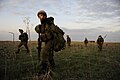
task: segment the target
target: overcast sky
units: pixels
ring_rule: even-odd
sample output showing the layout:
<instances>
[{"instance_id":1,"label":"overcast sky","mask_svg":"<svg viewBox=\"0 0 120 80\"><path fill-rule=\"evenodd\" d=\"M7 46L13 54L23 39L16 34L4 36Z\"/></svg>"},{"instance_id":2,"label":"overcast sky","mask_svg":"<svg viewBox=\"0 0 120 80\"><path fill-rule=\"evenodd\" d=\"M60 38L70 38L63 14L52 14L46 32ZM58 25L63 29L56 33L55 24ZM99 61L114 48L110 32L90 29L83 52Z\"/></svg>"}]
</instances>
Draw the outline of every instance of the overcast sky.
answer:
<instances>
[{"instance_id":1,"label":"overcast sky","mask_svg":"<svg viewBox=\"0 0 120 80\"><path fill-rule=\"evenodd\" d=\"M34 29L35 25L39 24L39 21L36 14L40 10L44 10L47 12L48 16L53 16L55 19L55 24L59 25L61 28L71 30L75 29L74 30L79 29L80 30L87 29L88 31L92 29L95 30L99 30L92 33L97 34L99 33L102 34L106 32L107 33L111 32L112 33L118 33L116 34L118 35L114 34L116 37L118 42L119 41L120 41L120 19L120 0L0 0L0 40L9 40L8 37L6 39L4 35L8 35L8 32L14 32L18 37L18 29L21 28L26 29L25 25L23 21L26 18L24 17L29 17L30 21L30 27L32 33L30 34L35 34L35 33ZM67 34L73 35L75 33L70 33L70 31L68 31ZM31 25L32 23L33 25L32 27ZM85 33L86 35L87 37L87 33ZM84 34L84 31L83 33L80 34ZM35 37L34 35L33 37ZM76 39L75 37L74 39Z\"/></svg>"}]
</instances>

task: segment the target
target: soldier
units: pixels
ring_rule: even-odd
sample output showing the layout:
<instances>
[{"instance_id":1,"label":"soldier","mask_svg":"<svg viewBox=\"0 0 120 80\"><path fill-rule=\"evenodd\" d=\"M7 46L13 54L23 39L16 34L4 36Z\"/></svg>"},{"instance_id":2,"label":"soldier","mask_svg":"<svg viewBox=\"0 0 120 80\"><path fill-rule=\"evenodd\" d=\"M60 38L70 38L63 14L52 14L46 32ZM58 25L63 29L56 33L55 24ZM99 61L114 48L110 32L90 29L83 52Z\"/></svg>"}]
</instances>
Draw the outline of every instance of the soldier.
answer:
<instances>
[{"instance_id":1,"label":"soldier","mask_svg":"<svg viewBox=\"0 0 120 80\"><path fill-rule=\"evenodd\" d=\"M67 44L69 48L71 45L71 37L70 39L69 35L67 35Z\"/></svg>"},{"instance_id":2,"label":"soldier","mask_svg":"<svg viewBox=\"0 0 120 80\"><path fill-rule=\"evenodd\" d=\"M100 51L102 51L102 47L104 42L104 40L100 34L97 40L98 47Z\"/></svg>"},{"instance_id":3,"label":"soldier","mask_svg":"<svg viewBox=\"0 0 120 80\"><path fill-rule=\"evenodd\" d=\"M20 48L23 44L26 49L27 49L27 53L29 53L29 49L27 45L28 41L28 37L27 33L24 33L22 29L19 29L19 31L21 34L19 36L19 40L21 40L20 44L18 46L18 50L15 52L18 53L20 52Z\"/></svg>"},{"instance_id":4,"label":"soldier","mask_svg":"<svg viewBox=\"0 0 120 80\"><path fill-rule=\"evenodd\" d=\"M86 37L84 41L85 47L87 47L88 41Z\"/></svg>"},{"instance_id":5,"label":"soldier","mask_svg":"<svg viewBox=\"0 0 120 80\"><path fill-rule=\"evenodd\" d=\"M41 52L42 54L41 68L39 74L39 75L44 74L47 72L50 66L54 68L55 65L53 57L54 56L53 53L54 40L55 38L54 39L54 34L52 33L51 28L54 28L54 26L50 27L52 22L54 19L55 18L51 17L47 18L47 15L45 11L44 10L40 10L37 15L40 20L41 23L42 24L35 27L36 32L40 34L40 38L42 42L45 42L45 46L43 47ZM54 25L53 23L52 25Z\"/></svg>"}]
</instances>

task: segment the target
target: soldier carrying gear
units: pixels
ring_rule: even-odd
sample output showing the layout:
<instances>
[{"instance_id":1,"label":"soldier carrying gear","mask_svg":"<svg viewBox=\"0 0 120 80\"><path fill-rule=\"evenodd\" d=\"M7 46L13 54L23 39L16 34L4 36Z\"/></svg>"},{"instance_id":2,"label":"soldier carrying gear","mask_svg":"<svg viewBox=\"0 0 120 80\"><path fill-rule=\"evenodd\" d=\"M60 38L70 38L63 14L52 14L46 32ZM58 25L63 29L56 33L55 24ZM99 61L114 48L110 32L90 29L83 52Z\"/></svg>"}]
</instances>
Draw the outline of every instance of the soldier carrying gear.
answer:
<instances>
[{"instance_id":1,"label":"soldier carrying gear","mask_svg":"<svg viewBox=\"0 0 120 80\"><path fill-rule=\"evenodd\" d=\"M67 44L69 48L71 45L71 37L70 39L69 35L67 35Z\"/></svg>"},{"instance_id":2,"label":"soldier carrying gear","mask_svg":"<svg viewBox=\"0 0 120 80\"><path fill-rule=\"evenodd\" d=\"M55 52L55 46L54 48L56 41L57 38L56 37L59 31L62 31L59 29L58 31L58 27L55 25L54 24L54 18L52 17L47 18L47 15L45 11L41 10L42 11L39 11L37 15L40 20L41 24L40 24L35 27L35 31L39 34L38 43L38 54L39 52L38 56L39 55L38 57L40 57L40 50L42 55L41 68L39 74L44 74L48 71L49 67L53 67L54 69L55 64L53 56L54 56L53 51L54 50ZM42 48L42 52L40 49L41 49L41 45L43 41L45 44L46 45ZM64 32L63 33L64 35ZM57 49L56 50L57 52Z\"/></svg>"},{"instance_id":3,"label":"soldier carrying gear","mask_svg":"<svg viewBox=\"0 0 120 80\"><path fill-rule=\"evenodd\" d=\"M88 41L86 37L84 41L85 47L87 47Z\"/></svg>"},{"instance_id":4,"label":"soldier carrying gear","mask_svg":"<svg viewBox=\"0 0 120 80\"><path fill-rule=\"evenodd\" d=\"M20 44L18 46L18 50L15 52L18 53L20 52L20 48L23 44L27 50L27 53L29 53L29 49L27 45L28 41L28 37L27 33L23 33L25 32L21 29L19 29L19 31L21 34L19 36L19 40L21 40Z\"/></svg>"},{"instance_id":5,"label":"soldier carrying gear","mask_svg":"<svg viewBox=\"0 0 120 80\"><path fill-rule=\"evenodd\" d=\"M97 40L98 47L100 51L102 51L102 47L104 42L104 39L103 38L100 34Z\"/></svg>"},{"instance_id":6,"label":"soldier carrying gear","mask_svg":"<svg viewBox=\"0 0 120 80\"><path fill-rule=\"evenodd\" d=\"M40 51L42 50L39 50L41 47L41 45L42 43L40 42L45 42L45 46L43 48L41 53L42 53L41 70L40 68L39 76L41 74L45 74L48 70L50 66L51 64L51 66L55 66L54 60L53 57L53 52L51 51L53 47L53 36L51 32L50 31L50 27L46 25L47 21L47 15L45 11L44 10L40 10L42 11L39 11L37 15L40 20L41 24L42 25L38 25L35 27L35 31L39 34L38 42L39 44L40 43L39 45L38 43L38 49L39 51L37 52L39 52L38 56L39 55L38 57L40 57Z\"/></svg>"}]
</instances>

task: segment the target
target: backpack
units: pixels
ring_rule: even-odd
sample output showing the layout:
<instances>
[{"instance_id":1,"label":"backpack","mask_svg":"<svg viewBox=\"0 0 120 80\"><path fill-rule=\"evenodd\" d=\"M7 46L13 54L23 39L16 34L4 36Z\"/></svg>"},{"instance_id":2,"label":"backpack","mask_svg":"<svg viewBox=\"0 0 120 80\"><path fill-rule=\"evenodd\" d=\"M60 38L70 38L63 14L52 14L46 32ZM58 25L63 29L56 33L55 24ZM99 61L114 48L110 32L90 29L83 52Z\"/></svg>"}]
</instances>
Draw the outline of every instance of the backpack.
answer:
<instances>
[{"instance_id":1,"label":"backpack","mask_svg":"<svg viewBox=\"0 0 120 80\"><path fill-rule=\"evenodd\" d=\"M56 25L54 25L54 18L53 17L49 17L48 20L47 20L49 25L52 25L51 28L52 31L54 36L54 43L53 50L56 52L60 51L65 48L65 47L66 42L64 38L64 33L62 29L61 29Z\"/></svg>"},{"instance_id":2,"label":"backpack","mask_svg":"<svg viewBox=\"0 0 120 80\"><path fill-rule=\"evenodd\" d=\"M63 30L61 30L58 26L54 26L57 28L58 34L57 32L55 37L54 44L54 51L56 52L60 51L65 48L66 42L64 38L64 34Z\"/></svg>"},{"instance_id":3,"label":"backpack","mask_svg":"<svg viewBox=\"0 0 120 80\"><path fill-rule=\"evenodd\" d=\"M86 39L85 38L84 43L88 43L88 40Z\"/></svg>"},{"instance_id":4,"label":"backpack","mask_svg":"<svg viewBox=\"0 0 120 80\"><path fill-rule=\"evenodd\" d=\"M101 37L100 36L97 40L97 43L100 44L104 42L104 39Z\"/></svg>"},{"instance_id":5,"label":"backpack","mask_svg":"<svg viewBox=\"0 0 120 80\"><path fill-rule=\"evenodd\" d=\"M24 37L24 40L27 41L28 39L28 35L25 31L25 33L23 33Z\"/></svg>"},{"instance_id":6,"label":"backpack","mask_svg":"<svg viewBox=\"0 0 120 80\"><path fill-rule=\"evenodd\" d=\"M24 33L19 36L19 40L21 40L23 42L28 40L28 36L27 33Z\"/></svg>"}]
</instances>

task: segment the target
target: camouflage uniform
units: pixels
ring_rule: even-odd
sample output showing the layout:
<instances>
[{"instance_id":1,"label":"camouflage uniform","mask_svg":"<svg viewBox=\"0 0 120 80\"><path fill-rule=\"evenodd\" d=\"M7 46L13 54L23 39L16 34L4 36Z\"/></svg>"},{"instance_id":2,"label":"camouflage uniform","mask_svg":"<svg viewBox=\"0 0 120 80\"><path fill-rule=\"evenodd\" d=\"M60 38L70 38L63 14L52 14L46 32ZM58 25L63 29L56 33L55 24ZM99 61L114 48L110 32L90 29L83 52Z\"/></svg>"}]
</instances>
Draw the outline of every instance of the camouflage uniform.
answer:
<instances>
[{"instance_id":1,"label":"camouflage uniform","mask_svg":"<svg viewBox=\"0 0 120 80\"><path fill-rule=\"evenodd\" d=\"M71 37L70 39L69 35L67 35L67 43L69 48L71 45Z\"/></svg>"},{"instance_id":2,"label":"camouflage uniform","mask_svg":"<svg viewBox=\"0 0 120 80\"><path fill-rule=\"evenodd\" d=\"M104 40L100 34L97 40L98 47L100 51L102 51L102 47L104 42Z\"/></svg>"},{"instance_id":3,"label":"camouflage uniform","mask_svg":"<svg viewBox=\"0 0 120 80\"><path fill-rule=\"evenodd\" d=\"M84 43L87 48L88 41L87 38L85 38Z\"/></svg>"},{"instance_id":4,"label":"camouflage uniform","mask_svg":"<svg viewBox=\"0 0 120 80\"><path fill-rule=\"evenodd\" d=\"M16 53L19 53L20 52L20 48L23 44L24 46L27 50L27 53L29 53L29 49L27 45L28 41L28 39L27 35L28 37L27 33L23 33L23 30L21 29L19 29L19 33L20 31L21 35L19 35L19 40L21 40L20 44L18 45L18 49ZM25 37L25 35L26 35L26 36Z\"/></svg>"},{"instance_id":5,"label":"camouflage uniform","mask_svg":"<svg viewBox=\"0 0 120 80\"><path fill-rule=\"evenodd\" d=\"M42 49L42 63L44 64L44 63L47 63L49 65L49 62L51 66L53 66L54 67L55 63L54 62L53 56L55 56L53 55L54 38L53 35L51 31L49 31L50 29L49 25L47 26L47 25L45 25L46 23L45 24L42 24L42 27L43 28L41 33L41 40L42 40L42 42L45 42L45 46L43 47L43 49ZM47 62L48 62L48 63Z\"/></svg>"},{"instance_id":6,"label":"camouflage uniform","mask_svg":"<svg viewBox=\"0 0 120 80\"><path fill-rule=\"evenodd\" d=\"M48 70L48 69L50 66L53 67L55 66L54 60L53 55L54 57L53 50L54 43L55 37L55 33L54 35L52 31L55 31L55 25L54 24L50 24L54 22L50 22L53 20L48 21L50 20L48 19L55 19L51 17L51 18L47 18L47 15L44 11L40 11L39 13L38 11L38 16L39 18L39 14L44 14L42 15L46 16L46 18L43 20L41 20L41 25L36 26L35 28L36 32L41 34L41 41L44 42L45 42L45 46L43 47L41 52L42 54L41 69L39 73L40 74L45 74Z\"/></svg>"}]
</instances>

